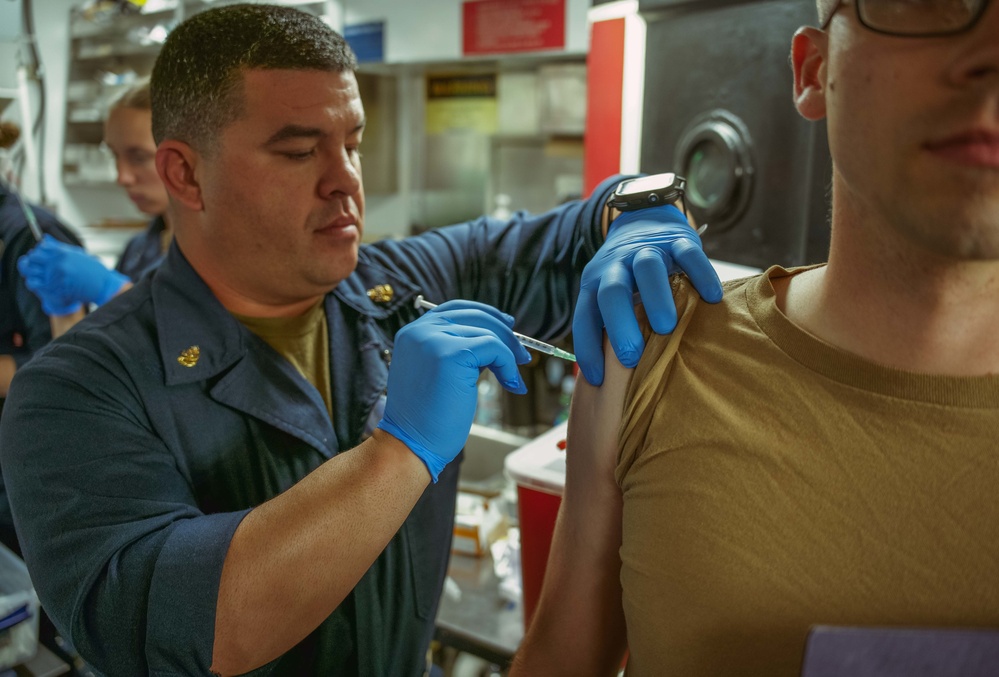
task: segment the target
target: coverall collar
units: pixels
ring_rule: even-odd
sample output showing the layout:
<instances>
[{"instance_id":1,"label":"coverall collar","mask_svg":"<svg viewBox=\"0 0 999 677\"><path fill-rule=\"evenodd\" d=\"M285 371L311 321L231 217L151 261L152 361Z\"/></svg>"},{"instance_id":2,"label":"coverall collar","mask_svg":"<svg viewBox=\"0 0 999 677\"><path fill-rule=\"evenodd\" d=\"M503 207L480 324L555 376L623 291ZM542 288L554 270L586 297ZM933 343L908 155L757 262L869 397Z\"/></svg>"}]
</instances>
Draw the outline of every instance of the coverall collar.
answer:
<instances>
[{"instance_id":1,"label":"coverall collar","mask_svg":"<svg viewBox=\"0 0 999 677\"><path fill-rule=\"evenodd\" d=\"M248 349L247 338L248 332L220 302L187 260L174 240L171 244L164 261L151 281L161 355L165 371L167 385L190 383L213 377L229 368L245 355ZM362 256L357 269L333 290L332 295L345 305L377 321L386 318L404 304L411 303L419 290L392 270L365 262L362 249ZM379 285L391 287L391 298L386 301L376 301L367 293ZM327 296L327 315L331 298Z\"/></svg>"}]
</instances>

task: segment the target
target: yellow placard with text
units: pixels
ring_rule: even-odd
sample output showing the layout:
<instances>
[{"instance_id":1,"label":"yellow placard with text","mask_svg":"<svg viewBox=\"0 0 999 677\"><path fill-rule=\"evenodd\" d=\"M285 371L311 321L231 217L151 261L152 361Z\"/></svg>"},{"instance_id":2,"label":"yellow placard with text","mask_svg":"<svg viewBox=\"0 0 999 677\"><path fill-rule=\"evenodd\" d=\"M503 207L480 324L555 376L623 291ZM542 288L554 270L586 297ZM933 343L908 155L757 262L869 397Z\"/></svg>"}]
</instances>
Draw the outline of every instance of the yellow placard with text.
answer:
<instances>
[{"instance_id":1,"label":"yellow placard with text","mask_svg":"<svg viewBox=\"0 0 999 677\"><path fill-rule=\"evenodd\" d=\"M496 74L478 74L474 75L432 76L427 77L427 95L425 115L425 130L428 135L467 131L488 135L496 133L498 126L498 110L496 94Z\"/></svg>"}]
</instances>

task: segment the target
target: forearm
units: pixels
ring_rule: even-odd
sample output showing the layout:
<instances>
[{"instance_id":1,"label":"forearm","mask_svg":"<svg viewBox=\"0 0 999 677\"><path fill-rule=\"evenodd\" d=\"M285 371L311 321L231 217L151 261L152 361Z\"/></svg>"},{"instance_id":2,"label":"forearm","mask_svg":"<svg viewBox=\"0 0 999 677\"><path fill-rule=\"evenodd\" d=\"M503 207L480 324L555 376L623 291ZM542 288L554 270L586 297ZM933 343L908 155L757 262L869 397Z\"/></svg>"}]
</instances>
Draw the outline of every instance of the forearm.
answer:
<instances>
[{"instance_id":1,"label":"forearm","mask_svg":"<svg viewBox=\"0 0 999 677\"><path fill-rule=\"evenodd\" d=\"M12 356L8 355L0 355L0 397L6 397L9 391L10 385L16 370L16 364Z\"/></svg>"},{"instance_id":2,"label":"forearm","mask_svg":"<svg viewBox=\"0 0 999 677\"><path fill-rule=\"evenodd\" d=\"M289 490L250 512L235 532L225 560L219 589L213 655L213 672L224 675L245 673L280 656L312 632L345 598L396 533L431 480L425 466L404 444L381 430L354 450L335 456Z\"/></svg>"},{"instance_id":3,"label":"forearm","mask_svg":"<svg viewBox=\"0 0 999 677\"><path fill-rule=\"evenodd\" d=\"M74 312L66 315L54 315L49 318L52 335L53 339L57 338L65 333L85 316L85 310L82 308Z\"/></svg>"}]
</instances>

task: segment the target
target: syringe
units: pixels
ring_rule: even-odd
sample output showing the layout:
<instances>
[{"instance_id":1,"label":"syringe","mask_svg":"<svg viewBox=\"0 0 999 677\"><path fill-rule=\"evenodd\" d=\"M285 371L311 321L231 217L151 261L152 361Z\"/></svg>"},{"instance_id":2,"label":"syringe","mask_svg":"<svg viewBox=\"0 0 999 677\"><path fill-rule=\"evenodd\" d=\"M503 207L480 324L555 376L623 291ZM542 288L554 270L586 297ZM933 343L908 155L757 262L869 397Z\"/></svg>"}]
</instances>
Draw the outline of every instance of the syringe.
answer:
<instances>
[{"instance_id":1,"label":"syringe","mask_svg":"<svg viewBox=\"0 0 999 677\"><path fill-rule=\"evenodd\" d=\"M573 354L541 341L516 332L514 334L520 344L528 348L539 352L572 362L576 362L576 358ZM429 309L434 309L438 305L424 299L423 295L417 295L414 301L414 306L418 308Z\"/></svg>"},{"instance_id":2,"label":"syringe","mask_svg":"<svg viewBox=\"0 0 999 677\"><path fill-rule=\"evenodd\" d=\"M8 185L4 181L4 186L8 189L8 193L13 194L16 198L31 232L36 242L41 242L43 238L43 233L32 210L26 204L18 191L14 188L12 184Z\"/></svg>"}]
</instances>

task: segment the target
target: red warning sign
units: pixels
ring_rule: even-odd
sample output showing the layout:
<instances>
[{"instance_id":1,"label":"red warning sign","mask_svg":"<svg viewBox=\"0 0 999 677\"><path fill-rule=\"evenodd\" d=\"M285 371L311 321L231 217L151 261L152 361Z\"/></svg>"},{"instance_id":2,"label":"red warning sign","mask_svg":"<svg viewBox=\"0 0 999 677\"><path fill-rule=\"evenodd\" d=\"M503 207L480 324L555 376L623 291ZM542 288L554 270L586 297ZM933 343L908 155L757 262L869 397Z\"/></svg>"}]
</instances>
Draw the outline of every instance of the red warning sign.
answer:
<instances>
[{"instance_id":1,"label":"red warning sign","mask_svg":"<svg viewBox=\"0 0 999 677\"><path fill-rule=\"evenodd\" d=\"M463 2L463 52L465 56L563 49L565 45L565 0L477 0Z\"/></svg>"}]
</instances>

